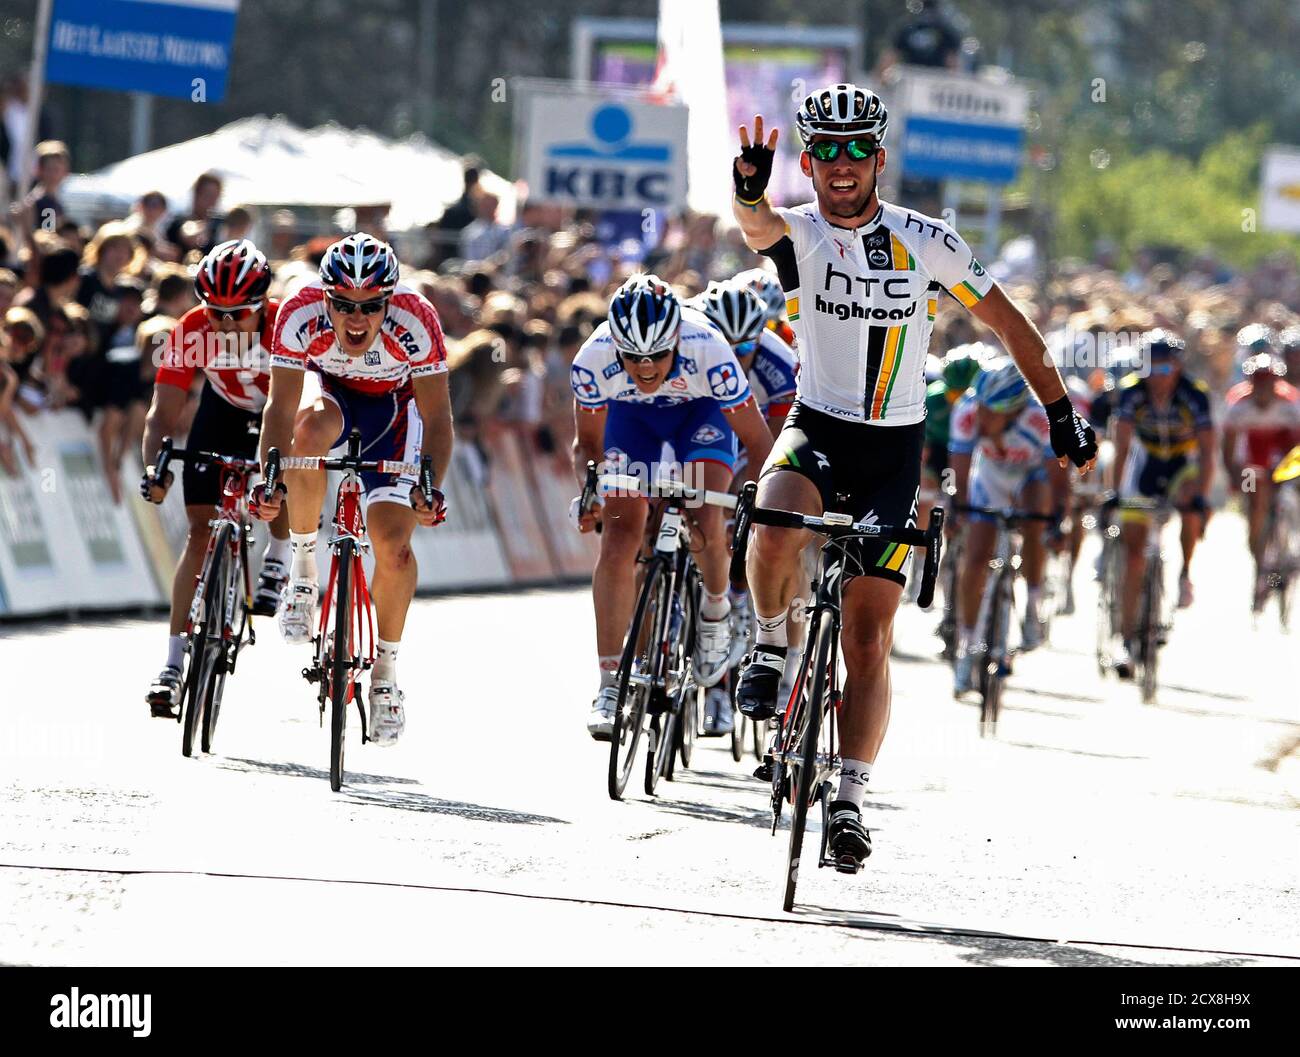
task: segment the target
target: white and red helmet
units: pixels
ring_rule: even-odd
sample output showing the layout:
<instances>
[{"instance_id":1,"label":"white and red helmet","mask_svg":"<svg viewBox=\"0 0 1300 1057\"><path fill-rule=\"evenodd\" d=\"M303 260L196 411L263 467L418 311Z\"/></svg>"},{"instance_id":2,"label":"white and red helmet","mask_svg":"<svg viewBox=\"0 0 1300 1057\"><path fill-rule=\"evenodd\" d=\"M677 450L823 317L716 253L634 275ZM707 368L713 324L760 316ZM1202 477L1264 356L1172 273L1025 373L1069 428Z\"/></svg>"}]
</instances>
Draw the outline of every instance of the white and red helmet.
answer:
<instances>
[{"instance_id":1,"label":"white and red helmet","mask_svg":"<svg viewBox=\"0 0 1300 1057\"><path fill-rule=\"evenodd\" d=\"M399 275L399 265L395 252L388 244L365 233L354 233L332 244L325 252L319 268L319 279L326 289L372 290L387 294L395 288Z\"/></svg>"}]
</instances>

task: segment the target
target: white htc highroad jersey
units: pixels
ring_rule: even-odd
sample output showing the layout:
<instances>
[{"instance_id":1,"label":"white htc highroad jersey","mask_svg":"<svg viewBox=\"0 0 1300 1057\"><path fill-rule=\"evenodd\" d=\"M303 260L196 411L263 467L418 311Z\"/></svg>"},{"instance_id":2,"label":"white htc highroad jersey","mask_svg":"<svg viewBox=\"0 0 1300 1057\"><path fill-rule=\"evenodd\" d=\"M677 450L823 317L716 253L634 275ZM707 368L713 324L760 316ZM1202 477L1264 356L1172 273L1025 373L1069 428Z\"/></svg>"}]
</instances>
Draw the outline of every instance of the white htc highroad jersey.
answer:
<instances>
[{"instance_id":1,"label":"white htc highroad jersey","mask_svg":"<svg viewBox=\"0 0 1300 1057\"><path fill-rule=\"evenodd\" d=\"M814 202L788 209L775 210L787 224L784 238L760 252L774 260L787 300L787 315L799 341L798 402L841 419L899 426L921 422L925 416L925 361L941 287L968 308L978 303L994 284L963 239L945 222L884 202L870 221L855 229L839 228L825 219Z\"/></svg>"}]
</instances>

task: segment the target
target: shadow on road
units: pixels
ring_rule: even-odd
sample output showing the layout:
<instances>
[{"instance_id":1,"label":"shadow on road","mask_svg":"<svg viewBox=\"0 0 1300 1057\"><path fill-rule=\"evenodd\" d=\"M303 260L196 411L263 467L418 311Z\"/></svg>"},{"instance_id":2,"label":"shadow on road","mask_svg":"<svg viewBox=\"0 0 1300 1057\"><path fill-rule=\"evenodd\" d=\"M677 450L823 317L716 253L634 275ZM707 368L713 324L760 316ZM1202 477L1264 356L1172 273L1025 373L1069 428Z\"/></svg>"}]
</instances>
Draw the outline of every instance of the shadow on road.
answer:
<instances>
[{"instance_id":1,"label":"shadow on road","mask_svg":"<svg viewBox=\"0 0 1300 1057\"><path fill-rule=\"evenodd\" d=\"M447 800L408 790L357 789L345 787L346 799L350 802L406 811L452 816L473 821L528 825L569 824L566 820L503 808Z\"/></svg>"},{"instance_id":2,"label":"shadow on road","mask_svg":"<svg viewBox=\"0 0 1300 1057\"><path fill-rule=\"evenodd\" d=\"M815 905L796 905L794 916L807 918L818 917L828 924L857 931L863 934L878 933L891 935L904 934L911 938L923 939L966 950L958 956L972 966L1013 966L1019 962L1048 963L1058 967L1133 967L1168 964L1167 960L1142 959L1141 949L1135 947L1130 955L1119 955L1100 949L1111 945L1100 943L1084 944L1079 941L1060 941L1045 938L1017 937L976 930L957 930L947 927L904 921L891 914L879 912L868 915ZM1256 958L1205 953L1198 960L1179 963L1201 967L1236 967L1256 964Z\"/></svg>"},{"instance_id":3,"label":"shadow on road","mask_svg":"<svg viewBox=\"0 0 1300 1057\"><path fill-rule=\"evenodd\" d=\"M305 765L286 762L271 762L231 757L219 758L218 764L225 769L308 778L320 781L328 781L329 775L327 771ZM375 775L348 770L344 773L349 784L418 784L417 779Z\"/></svg>"}]
</instances>

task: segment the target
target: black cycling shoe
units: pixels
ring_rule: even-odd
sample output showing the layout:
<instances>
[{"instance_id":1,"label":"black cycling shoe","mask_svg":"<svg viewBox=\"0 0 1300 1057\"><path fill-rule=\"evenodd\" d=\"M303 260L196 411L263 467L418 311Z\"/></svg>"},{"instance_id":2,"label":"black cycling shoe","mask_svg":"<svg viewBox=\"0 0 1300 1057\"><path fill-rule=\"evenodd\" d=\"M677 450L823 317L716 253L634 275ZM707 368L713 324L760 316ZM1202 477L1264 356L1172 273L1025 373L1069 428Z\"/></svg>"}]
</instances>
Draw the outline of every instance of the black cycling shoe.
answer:
<instances>
[{"instance_id":1,"label":"black cycling shoe","mask_svg":"<svg viewBox=\"0 0 1300 1057\"><path fill-rule=\"evenodd\" d=\"M780 684L783 676L788 647L758 645L747 655L742 664L736 692L737 707L742 714L756 722L768 720L776 716Z\"/></svg>"},{"instance_id":2,"label":"black cycling shoe","mask_svg":"<svg viewBox=\"0 0 1300 1057\"><path fill-rule=\"evenodd\" d=\"M828 810L828 845L836 870L843 873L857 873L872 851L869 831L862 824L860 810L850 801L838 800L831 803Z\"/></svg>"},{"instance_id":3,"label":"black cycling shoe","mask_svg":"<svg viewBox=\"0 0 1300 1057\"><path fill-rule=\"evenodd\" d=\"M181 669L170 665L164 667L147 694L147 701L150 706L152 717L159 718L177 719L179 712L178 708L181 686Z\"/></svg>"},{"instance_id":4,"label":"black cycling shoe","mask_svg":"<svg viewBox=\"0 0 1300 1057\"><path fill-rule=\"evenodd\" d=\"M259 616L275 616L281 595L288 580L288 573L284 566L279 563L265 562L259 576L258 583L254 593L252 613Z\"/></svg>"}]
</instances>

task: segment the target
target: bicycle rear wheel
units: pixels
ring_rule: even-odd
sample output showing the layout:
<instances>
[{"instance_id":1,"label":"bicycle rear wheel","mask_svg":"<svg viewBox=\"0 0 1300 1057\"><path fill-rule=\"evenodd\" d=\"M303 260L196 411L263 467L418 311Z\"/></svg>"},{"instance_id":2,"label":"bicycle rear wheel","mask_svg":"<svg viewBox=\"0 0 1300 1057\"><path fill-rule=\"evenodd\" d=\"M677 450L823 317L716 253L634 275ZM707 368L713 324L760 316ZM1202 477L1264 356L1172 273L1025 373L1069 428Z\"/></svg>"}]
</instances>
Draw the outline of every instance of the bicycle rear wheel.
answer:
<instances>
[{"instance_id":1,"label":"bicycle rear wheel","mask_svg":"<svg viewBox=\"0 0 1300 1057\"><path fill-rule=\"evenodd\" d=\"M1100 574L1098 583L1095 657L1099 675L1105 677L1111 669L1113 643L1116 630L1113 621L1113 607L1112 594L1117 587L1112 577L1113 555L1117 544L1107 536L1103 541L1099 564Z\"/></svg>"},{"instance_id":2,"label":"bicycle rear wheel","mask_svg":"<svg viewBox=\"0 0 1300 1057\"><path fill-rule=\"evenodd\" d=\"M615 800L621 800L634 765L648 707L660 639L656 633L661 623L660 617L667 612L667 588L662 564L657 560L647 564L635 613L626 638L618 676L618 701L611 738L607 782L608 795Z\"/></svg>"},{"instance_id":3,"label":"bicycle rear wheel","mask_svg":"<svg viewBox=\"0 0 1300 1057\"><path fill-rule=\"evenodd\" d=\"M984 639L986 650L981 662L982 668L980 683L982 697L980 735L985 736L995 735L1004 688L1006 659L1009 655L1009 628L1013 599L1013 573L1008 565L998 573L989 611L988 625Z\"/></svg>"},{"instance_id":4,"label":"bicycle rear wheel","mask_svg":"<svg viewBox=\"0 0 1300 1057\"><path fill-rule=\"evenodd\" d=\"M218 529L214 544L195 590L201 613L189 641L190 663L185 685L182 724L182 752L185 757L193 757L197 745L202 750L201 731L221 648L221 623L226 583L227 553L230 529L227 524Z\"/></svg>"},{"instance_id":5,"label":"bicycle rear wheel","mask_svg":"<svg viewBox=\"0 0 1300 1057\"><path fill-rule=\"evenodd\" d=\"M810 687L804 699L804 707L792 740L797 755L790 781L794 798L783 895L783 910L790 912L794 903L808 811L812 798L817 768L817 754L821 716L825 706L823 700L827 693L834 631L833 615L827 610L821 615L813 635L815 640L806 647L812 659Z\"/></svg>"},{"instance_id":6,"label":"bicycle rear wheel","mask_svg":"<svg viewBox=\"0 0 1300 1057\"><path fill-rule=\"evenodd\" d=\"M331 736L330 781L331 791L340 791L344 776L345 735L348 709L353 691L351 655L352 645L351 640L353 592L352 578L355 540L344 539L339 542L335 560L337 564L337 579L335 585L335 617L327 669L331 704Z\"/></svg>"}]
</instances>

